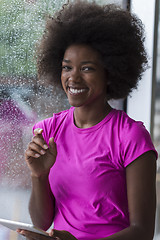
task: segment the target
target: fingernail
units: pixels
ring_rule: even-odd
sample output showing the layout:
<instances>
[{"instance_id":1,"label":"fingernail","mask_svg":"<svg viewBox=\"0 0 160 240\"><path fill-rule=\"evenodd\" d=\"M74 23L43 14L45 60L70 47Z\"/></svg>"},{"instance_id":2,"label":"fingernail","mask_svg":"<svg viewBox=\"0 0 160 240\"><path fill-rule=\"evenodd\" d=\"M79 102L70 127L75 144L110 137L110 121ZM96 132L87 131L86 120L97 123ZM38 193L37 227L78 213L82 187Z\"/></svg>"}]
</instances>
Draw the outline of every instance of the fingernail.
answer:
<instances>
[{"instance_id":1,"label":"fingernail","mask_svg":"<svg viewBox=\"0 0 160 240\"><path fill-rule=\"evenodd\" d=\"M38 131L38 133L41 133L42 130L44 130L39 128Z\"/></svg>"},{"instance_id":2,"label":"fingernail","mask_svg":"<svg viewBox=\"0 0 160 240\"><path fill-rule=\"evenodd\" d=\"M40 151L43 156L46 152L43 150Z\"/></svg>"},{"instance_id":3,"label":"fingernail","mask_svg":"<svg viewBox=\"0 0 160 240\"><path fill-rule=\"evenodd\" d=\"M35 154L35 156L36 158L40 157L40 154Z\"/></svg>"},{"instance_id":4,"label":"fingernail","mask_svg":"<svg viewBox=\"0 0 160 240\"><path fill-rule=\"evenodd\" d=\"M49 235L51 238L54 234L54 232L52 228L50 232L49 231Z\"/></svg>"},{"instance_id":5,"label":"fingernail","mask_svg":"<svg viewBox=\"0 0 160 240\"><path fill-rule=\"evenodd\" d=\"M44 144L43 147L44 149L48 149L48 145Z\"/></svg>"}]
</instances>

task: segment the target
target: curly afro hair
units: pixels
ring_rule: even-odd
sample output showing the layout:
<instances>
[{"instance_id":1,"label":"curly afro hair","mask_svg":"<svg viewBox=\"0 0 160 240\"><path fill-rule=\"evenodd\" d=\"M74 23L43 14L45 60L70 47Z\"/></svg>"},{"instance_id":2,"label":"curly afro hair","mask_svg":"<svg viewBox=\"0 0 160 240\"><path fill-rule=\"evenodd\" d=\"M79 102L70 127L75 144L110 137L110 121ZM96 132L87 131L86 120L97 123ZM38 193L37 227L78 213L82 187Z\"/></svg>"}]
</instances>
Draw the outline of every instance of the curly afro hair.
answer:
<instances>
[{"instance_id":1,"label":"curly afro hair","mask_svg":"<svg viewBox=\"0 0 160 240\"><path fill-rule=\"evenodd\" d=\"M125 10L114 4L110 4L102 6L99 5L94 2L89 2L82 0L76 0L73 2L63 5L62 9L55 14L54 17L49 17L44 34L39 45L37 58L38 72L39 77L45 76L50 76L52 82L60 82L62 60L66 49L73 44L86 44L90 46L101 54L103 63L107 73L107 91L106 95L108 100L113 99L126 98L134 88L137 88L138 83L142 76L143 72L147 69L148 65L147 56L144 45L144 28L140 19L134 14L132 14Z\"/></svg>"}]
</instances>

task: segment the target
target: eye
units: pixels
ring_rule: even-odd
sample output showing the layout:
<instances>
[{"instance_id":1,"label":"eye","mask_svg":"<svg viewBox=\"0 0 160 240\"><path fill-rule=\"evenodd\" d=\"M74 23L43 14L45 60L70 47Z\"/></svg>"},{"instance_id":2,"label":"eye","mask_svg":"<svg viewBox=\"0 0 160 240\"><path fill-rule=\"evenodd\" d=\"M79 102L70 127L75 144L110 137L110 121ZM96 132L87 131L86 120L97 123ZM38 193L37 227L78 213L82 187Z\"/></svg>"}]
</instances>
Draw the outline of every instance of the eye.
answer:
<instances>
[{"instance_id":1,"label":"eye","mask_svg":"<svg viewBox=\"0 0 160 240\"><path fill-rule=\"evenodd\" d=\"M95 69L93 67L89 66L85 66L81 68L81 71L90 72L90 71L94 71Z\"/></svg>"},{"instance_id":2,"label":"eye","mask_svg":"<svg viewBox=\"0 0 160 240\"><path fill-rule=\"evenodd\" d=\"M62 70L67 71L69 71L73 68L67 65L63 65L62 68Z\"/></svg>"}]
</instances>

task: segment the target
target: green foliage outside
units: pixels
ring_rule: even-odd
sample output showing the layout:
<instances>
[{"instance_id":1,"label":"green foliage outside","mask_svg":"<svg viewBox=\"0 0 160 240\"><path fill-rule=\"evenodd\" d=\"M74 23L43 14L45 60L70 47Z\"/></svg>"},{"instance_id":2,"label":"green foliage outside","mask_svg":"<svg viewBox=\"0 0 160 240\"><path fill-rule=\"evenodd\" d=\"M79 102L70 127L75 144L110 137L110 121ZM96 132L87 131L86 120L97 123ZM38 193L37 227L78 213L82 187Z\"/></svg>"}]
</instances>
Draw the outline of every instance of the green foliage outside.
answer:
<instances>
[{"instance_id":1,"label":"green foliage outside","mask_svg":"<svg viewBox=\"0 0 160 240\"><path fill-rule=\"evenodd\" d=\"M25 77L32 77L36 76L36 66L34 57L35 51L35 46L38 40L42 35L44 28L46 19L48 15L53 15L55 10L61 6L65 2L64 0L58 1L60 0L0 0L0 77L8 77L12 76Z\"/></svg>"}]
</instances>

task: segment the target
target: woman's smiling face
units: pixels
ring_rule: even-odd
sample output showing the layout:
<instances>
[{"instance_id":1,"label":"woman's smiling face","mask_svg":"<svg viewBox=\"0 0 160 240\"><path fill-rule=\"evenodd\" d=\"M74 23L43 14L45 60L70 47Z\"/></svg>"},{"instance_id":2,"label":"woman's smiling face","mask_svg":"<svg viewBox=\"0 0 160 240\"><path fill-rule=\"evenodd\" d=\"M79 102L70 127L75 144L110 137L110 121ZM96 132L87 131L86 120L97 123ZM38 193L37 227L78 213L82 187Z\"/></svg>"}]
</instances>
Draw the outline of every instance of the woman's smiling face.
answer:
<instances>
[{"instance_id":1,"label":"woman's smiling face","mask_svg":"<svg viewBox=\"0 0 160 240\"><path fill-rule=\"evenodd\" d=\"M62 67L61 78L63 88L67 95L70 105L77 107L94 105L95 102L100 104L104 104L104 100L106 96L106 71L103 66L101 61L101 57L99 53L95 50L90 47L91 46L80 44L75 45L71 45L66 49L62 63Z\"/></svg>"}]
</instances>

